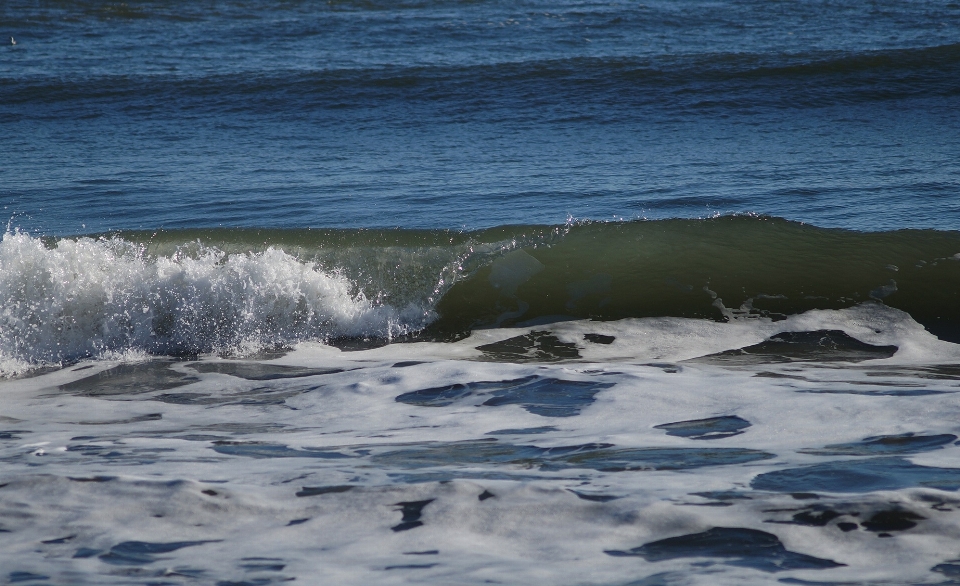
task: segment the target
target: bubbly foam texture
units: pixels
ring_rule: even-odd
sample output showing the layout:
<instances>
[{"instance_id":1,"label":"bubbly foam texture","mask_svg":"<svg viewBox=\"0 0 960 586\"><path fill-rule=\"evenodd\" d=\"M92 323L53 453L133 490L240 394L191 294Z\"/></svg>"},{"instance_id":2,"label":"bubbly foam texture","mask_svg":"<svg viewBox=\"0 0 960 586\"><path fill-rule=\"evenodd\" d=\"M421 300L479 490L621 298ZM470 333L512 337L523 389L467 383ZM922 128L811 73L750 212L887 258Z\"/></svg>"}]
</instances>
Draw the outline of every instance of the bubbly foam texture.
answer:
<instances>
[{"instance_id":1,"label":"bubbly foam texture","mask_svg":"<svg viewBox=\"0 0 960 586\"><path fill-rule=\"evenodd\" d=\"M0 375L15 374L31 367L103 355L109 352L144 351L152 353L187 354L252 350L265 345L348 336L375 336L388 338L423 326L431 317L430 312L413 304L401 309L371 301L353 282L335 270L300 260L274 247L257 253L226 254L214 248L202 248L197 254L150 258L140 248L120 239L60 239L54 247L46 247L41 240L22 233L6 233L0 243Z\"/></svg>"},{"instance_id":2,"label":"bubbly foam texture","mask_svg":"<svg viewBox=\"0 0 960 586\"><path fill-rule=\"evenodd\" d=\"M308 341L276 360L203 358L197 362L149 358L135 367L101 360L27 379L0 381L0 510L17 512L0 518L0 568L24 584L29 575L48 576L50 584L144 584L175 572L227 583L310 582L318 574L337 584L625 584L942 583L942 574L954 571L960 518L957 429L960 346L939 341L904 313L875 302L841 310L816 310L781 320L739 318L728 323L678 318L567 321L519 328L479 329L458 342L393 344L350 353ZM899 346L895 357L856 363L786 362L731 366L686 359L754 344L778 332L841 330L865 343ZM539 339L545 353L562 346L547 337L576 346L582 358L543 362L495 362L477 348L522 336Z\"/></svg>"}]
</instances>

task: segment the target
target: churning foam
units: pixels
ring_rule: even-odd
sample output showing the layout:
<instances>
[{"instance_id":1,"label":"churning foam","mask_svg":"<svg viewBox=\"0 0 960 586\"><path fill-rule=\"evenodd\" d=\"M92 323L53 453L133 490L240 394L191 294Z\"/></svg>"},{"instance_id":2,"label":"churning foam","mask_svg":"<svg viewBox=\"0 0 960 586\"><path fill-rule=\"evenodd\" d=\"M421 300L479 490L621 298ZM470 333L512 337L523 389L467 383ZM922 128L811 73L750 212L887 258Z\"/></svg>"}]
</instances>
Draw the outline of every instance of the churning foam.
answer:
<instances>
[{"instance_id":1,"label":"churning foam","mask_svg":"<svg viewBox=\"0 0 960 586\"><path fill-rule=\"evenodd\" d=\"M334 270L300 260L274 247L258 253L226 254L214 248L202 248L199 253L151 258L139 247L120 239L62 239L49 249L41 240L19 232L7 232L0 243L0 374L14 374L29 367L103 355L108 352L141 351L179 354L256 348L263 345L342 336L376 336L388 338L423 326L433 315L426 309L412 304L402 309L371 301L351 280Z\"/></svg>"}]
</instances>

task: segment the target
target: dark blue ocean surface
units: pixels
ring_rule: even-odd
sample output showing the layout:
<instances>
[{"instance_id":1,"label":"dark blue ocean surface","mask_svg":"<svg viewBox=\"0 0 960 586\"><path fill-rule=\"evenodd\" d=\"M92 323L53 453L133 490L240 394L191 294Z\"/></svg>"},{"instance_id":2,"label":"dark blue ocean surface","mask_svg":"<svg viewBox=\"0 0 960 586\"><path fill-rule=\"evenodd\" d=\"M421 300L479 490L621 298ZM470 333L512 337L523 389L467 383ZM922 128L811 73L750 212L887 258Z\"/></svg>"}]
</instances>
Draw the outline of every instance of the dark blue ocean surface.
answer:
<instances>
[{"instance_id":1,"label":"dark blue ocean surface","mask_svg":"<svg viewBox=\"0 0 960 586\"><path fill-rule=\"evenodd\" d=\"M771 2L767 1L382 1L284 2L133 0L127 2L6 0L0 9L0 108L0 214L14 226L44 234L78 234L120 229L206 227L334 227L479 228L508 224L556 224L575 219L698 217L748 211L821 225L871 231L910 227L953 230L960 226L960 7L956 0Z\"/></svg>"}]
</instances>

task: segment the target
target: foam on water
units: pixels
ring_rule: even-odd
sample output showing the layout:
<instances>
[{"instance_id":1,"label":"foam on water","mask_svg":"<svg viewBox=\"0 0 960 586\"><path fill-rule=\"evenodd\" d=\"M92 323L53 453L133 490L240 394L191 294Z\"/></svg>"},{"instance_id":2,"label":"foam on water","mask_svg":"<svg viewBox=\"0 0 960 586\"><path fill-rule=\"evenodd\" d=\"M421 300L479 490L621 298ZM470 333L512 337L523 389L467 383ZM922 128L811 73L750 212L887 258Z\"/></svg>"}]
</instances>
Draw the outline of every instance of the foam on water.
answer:
<instances>
[{"instance_id":1,"label":"foam on water","mask_svg":"<svg viewBox=\"0 0 960 586\"><path fill-rule=\"evenodd\" d=\"M960 346L938 340L903 312L873 302L842 310L816 310L781 320L739 318L728 323L679 318L579 321L479 330L456 342L416 342L348 352L310 340L273 359L141 357L139 361L92 360L39 376L1 382L0 453L0 563L8 580L58 584L237 583L266 584L322 578L340 584L684 584L811 582L935 583L954 566L960 521L956 459ZM713 361L711 355L796 344L782 355L754 351L752 362ZM851 355L837 332L871 348L897 347L895 354ZM821 336L787 336L782 333L829 332Z\"/></svg>"}]
</instances>

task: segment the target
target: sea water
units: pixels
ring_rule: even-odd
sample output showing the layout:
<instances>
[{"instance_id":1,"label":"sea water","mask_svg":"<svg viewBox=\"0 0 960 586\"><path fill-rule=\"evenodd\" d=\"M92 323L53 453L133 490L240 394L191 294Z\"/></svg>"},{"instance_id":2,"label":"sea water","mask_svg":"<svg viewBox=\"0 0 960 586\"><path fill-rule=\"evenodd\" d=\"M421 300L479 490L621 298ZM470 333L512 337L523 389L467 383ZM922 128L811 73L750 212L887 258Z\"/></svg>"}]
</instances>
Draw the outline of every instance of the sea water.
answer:
<instances>
[{"instance_id":1,"label":"sea water","mask_svg":"<svg viewBox=\"0 0 960 586\"><path fill-rule=\"evenodd\" d=\"M597 586L719 584L954 584L960 575L960 282L960 4L948 1L898 2L326 2L10 0L0 6L0 98L0 206L7 224L0 245L0 584L560 584Z\"/></svg>"}]
</instances>

